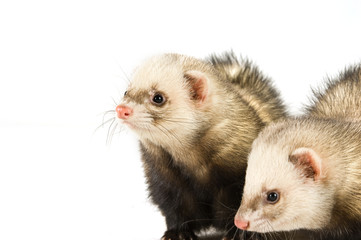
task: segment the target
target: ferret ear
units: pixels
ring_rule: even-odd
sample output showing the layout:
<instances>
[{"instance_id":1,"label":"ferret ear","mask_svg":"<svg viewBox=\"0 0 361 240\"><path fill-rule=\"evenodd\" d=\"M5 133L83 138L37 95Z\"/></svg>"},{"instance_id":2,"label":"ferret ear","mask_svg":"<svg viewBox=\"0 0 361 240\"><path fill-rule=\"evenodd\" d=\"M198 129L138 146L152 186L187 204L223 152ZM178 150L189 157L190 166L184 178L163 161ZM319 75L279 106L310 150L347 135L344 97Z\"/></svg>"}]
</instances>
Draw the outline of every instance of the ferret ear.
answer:
<instances>
[{"instance_id":1,"label":"ferret ear","mask_svg":"<svg viewBox=\"0 0 361 240\"><path fill-rule=\"evenodd\" d=\"M311 178L315 181L316 181L322 177L323 173L322 164L322 160L316 152L309 148L297 148L297 149L293 151L289 157L289 161L295 165L295 167L299 169L303 174L306 178Z\"/></svg>"},{"instance_id":2,"label":"ferret ear","mask_svg":"<svg viewBox=\"0 0 361 240\"><path fill-rule=\"evenodd\" d=\"M199 71L187 71L184 75L184 76L188 81L191 87L191 97L200 104L204 103L207 98L208 94L208 80L204 73L203 73Z\"/></svg>"}]
</instances>

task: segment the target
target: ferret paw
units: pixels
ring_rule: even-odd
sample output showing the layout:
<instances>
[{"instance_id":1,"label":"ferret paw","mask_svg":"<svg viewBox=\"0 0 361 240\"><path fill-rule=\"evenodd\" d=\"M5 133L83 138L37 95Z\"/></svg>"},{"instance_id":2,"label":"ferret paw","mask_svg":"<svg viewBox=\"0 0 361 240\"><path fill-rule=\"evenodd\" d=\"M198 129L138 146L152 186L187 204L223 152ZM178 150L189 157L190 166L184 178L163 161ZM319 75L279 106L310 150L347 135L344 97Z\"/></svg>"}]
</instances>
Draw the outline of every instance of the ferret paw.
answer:
<instances>
[{"instance_id":1,"label":"ferret paw","mask_svg":"<svg viewBox=\"0 0 361 240\"><path fill-rule=\"evenodd\" d=\"M196 240L198 239L193 232L187 231L167 230L164 235L161 239L162 240Z\"/></svg>"}]
</instances>

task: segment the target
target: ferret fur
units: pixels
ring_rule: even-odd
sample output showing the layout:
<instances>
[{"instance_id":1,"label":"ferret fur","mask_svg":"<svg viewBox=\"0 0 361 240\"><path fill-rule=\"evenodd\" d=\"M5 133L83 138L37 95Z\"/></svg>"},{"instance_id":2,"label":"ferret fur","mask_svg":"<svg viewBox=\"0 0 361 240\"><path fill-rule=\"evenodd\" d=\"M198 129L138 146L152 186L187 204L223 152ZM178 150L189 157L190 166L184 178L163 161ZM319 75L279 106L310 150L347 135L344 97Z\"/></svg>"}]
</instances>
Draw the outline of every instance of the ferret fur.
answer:
<instances>
[{"instance_id":1,"label":"ferret fur","mask_svg":"<svg viewBox=\"0 0 361 240\"><path fill-rule=\"evenodd\" d=\"M249 157L242 202L235 219L241 221L249 221L248 231L263 232L285 231L299 229L309 230L309 239L360 239L361 235L361 126L360 118L361 114L361 84L360 65L348 69L335 80L329 80L325 91L316 94L313 105L307 108L308 115L303 117L284 120L266 127L259 135L254 142ZM280 197L276 203L268 203L266 197L270 191L278 192Z\"/></svg>"},{"instance_id":2,"label":"ferret fur","mask_svg":"<svg viewBox=\"0 0 361 240\"><path fill-rule=\"evenodd\" d=\"M248 154L252 143L262 128L272 121L285 116L285 108L271 82L247 61L239 62L231 52L220 57L214 56L207 60L199 60L191 57L175 54L168 54L152 57L136 69L122 103L134 111L129 119L120 121L128 125L139 137L143 164L151 200L157 205L166 219L167 229L162 240L197 239L195 234L212 226L225 232L225 239L232 239L236 230L233 226L233 217L240 203ZM161 93L166 100L164 104L158 107L150 103L150 99L156 93Z\"/></svg>"},{"instance_id":3,"label":"ferret fur","mask_svg":"<svg viewBox=\"0 0 361 240\"><path fill-rule=\"evenodd\" d=\"M313 104L307 107L306 108L306 114L313 117L331 119L338 119L342 121L361 121L361 66L357 65L348 68L335 79L329 79L324 90L314 90Z\"/></svg>"}]
</instances>

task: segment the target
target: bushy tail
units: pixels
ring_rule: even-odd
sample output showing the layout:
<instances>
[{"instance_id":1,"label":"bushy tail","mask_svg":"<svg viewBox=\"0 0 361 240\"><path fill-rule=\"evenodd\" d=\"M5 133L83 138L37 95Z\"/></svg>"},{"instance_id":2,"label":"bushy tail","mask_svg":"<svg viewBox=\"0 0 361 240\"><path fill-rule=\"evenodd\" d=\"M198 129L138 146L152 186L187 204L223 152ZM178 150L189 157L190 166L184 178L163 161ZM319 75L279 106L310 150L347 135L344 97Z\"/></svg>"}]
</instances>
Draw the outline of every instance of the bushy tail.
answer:
<instances>
[{"instance_id":1,"label":"bushy tail","mask_svg":"<svg viewBox=\"0 0 361 240\"><path fill-rule=\"evenodd\" d=\"M332 119L351 121L361 121L361 64L354 66L352 66L346 69L335 79L328 79L324 88L324 90L317 89L313 91L314 95L311 106L306 107L306 113L312 117Z\"/></svg>"},{"instance_id":2,"label":"bushy tail","mask_svg":"<svg viewBox=\"0 0 361 240\"><path fill-rule=\"evenodd\" d=\"M219 73L224 81L231 82L239 92L241 97L254 109L265 124L267 124L273 121L286 116L286 109L278 91L273 85L271 80L263 75L261 71L247 59L245 60L241 58L239 61L233 52L227 52L221 55L212 55L208 60L215 68Z\"/></svg>"}]
</instances>

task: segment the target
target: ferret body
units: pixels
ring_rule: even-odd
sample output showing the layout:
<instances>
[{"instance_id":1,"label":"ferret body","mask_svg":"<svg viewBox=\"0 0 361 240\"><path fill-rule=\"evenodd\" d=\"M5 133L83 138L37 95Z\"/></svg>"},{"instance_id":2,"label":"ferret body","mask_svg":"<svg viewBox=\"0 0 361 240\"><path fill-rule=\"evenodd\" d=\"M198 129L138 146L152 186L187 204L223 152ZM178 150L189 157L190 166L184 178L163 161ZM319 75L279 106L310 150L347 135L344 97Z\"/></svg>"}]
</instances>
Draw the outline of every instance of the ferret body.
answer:
<instances>
[{"instance_id":1,"label":"ferret body","mask_svg":"<svg viewBox=\"0 0 361 240\"><path fill-rule=\"evenodd\" d=\"M354 66L345 70L336 80L328 80L325 90L314 91L313 105L306 107L306 114L312 117L328 119L335 119L343 121L361 121L361 73L361 66Z\"/></svg>"},{"instance_id":2,"label":"ferret body","mask_svg":"<svg viewBox=\"0 0 361 240\"><path fill-rule=\"evenodd\" d=\"M183 240L197 239L196 233L211 226L226 232L223 239L232 239L236 230L233 226L233 216L240 203L248 154L252 143L262 128L271 121L285 116L285 110L276 90L272 86L269 79L263 77L258 70L247 62L239 63L232 54L226 54L222 57L213 56L210 60L204 61L178 54L165 54L149 59L136 70L121 104L116 108L117 116L123 124L128 125L139 137L143 164L151 200L157 205L166 219L167 229L162 239Z\"/></svg>"},{"instance_id":3,"label":"ferret body","mask_svg":"<svg viewBox=\"0 0 361 240\"><path fill-rule=\"evenodd\" d=\"M307 109L307 116L285 120L267 126L259 135L254 142L249 156L242 202L235 217L235 224L242 229L257 232L263 232L286 231L300 229L309 230L310 238L323 239L349 239L353 237L360 238L361 234L361 126L360 118L361 114L361 72L360 67L353 67L348 70L337 79L329 82L325 91L316 95L313 106Z\"/></svg>"}]
</instances>

